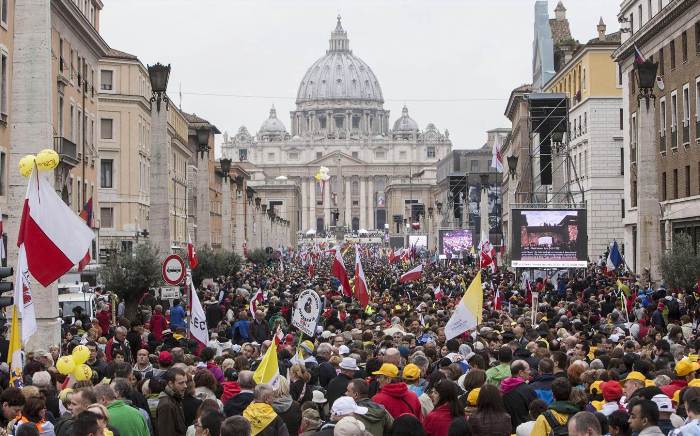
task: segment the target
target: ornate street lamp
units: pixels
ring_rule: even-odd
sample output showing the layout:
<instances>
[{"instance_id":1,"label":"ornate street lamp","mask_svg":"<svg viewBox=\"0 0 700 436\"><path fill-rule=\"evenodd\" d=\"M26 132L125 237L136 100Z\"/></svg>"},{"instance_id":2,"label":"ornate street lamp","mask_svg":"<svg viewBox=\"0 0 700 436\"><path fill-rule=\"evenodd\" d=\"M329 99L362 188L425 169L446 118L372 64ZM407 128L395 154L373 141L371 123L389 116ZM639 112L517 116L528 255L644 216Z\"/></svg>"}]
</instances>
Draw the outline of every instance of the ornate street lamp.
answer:
<instances>
[{"instance_id":1,"label":"ornate street lamp","mask_svg":"<svg viewBox=\"0 0 700 436\"><path fill-rule=\"evenodd\" d=\"M441 213L443 205L443 203L439 201L435 201L437 202L435 204L439 215Z\"/></svg>"},{"instance_id":2,"label":"ornate street lamp","mask_svg":"<svg viewBox=\"0 0 700 436\"><path fill-rule=\"evenodd\" d=\"M221 158L220 160L221 172L222 170L224 180L226 180L229 178L229 174L232 160L228 158Z\"/></svg>"},{"instance_id":3,"label":"ornate street lamp","mask_svg":"<svg viewBox=\"0 0 700 436\"><path fill-rule=\"evenodd\" d=\"M254 192L252 189L247 189L246 191L246 195L249 206L251 203L252 205Z\"/></svg>"},{"instance_id":4,"label":"ornate street lamp","mask_svg":"<svg viewBox=\"0 0 700 436\"><path fill-rule=\"evenodd\" d=\"M255 201L255 207L258 208L261 206L261 199L260 197L256 197L254 201Z\"/></svg>"},{"instance_id":5,"label":"ornate street lamp","mask_svg":"<svg viewBox=\"0 0 700 436\"><path fill-rule=\"evenodd\" d=\"M480 181L482 189L487 189L489 184L489 174L481 174L480 177Z\"/></svg>"},{"instance_id":6,"label":"ornate street lamp","mask_svg":"<svg viewBox=\"0 0 700 436\"><path fill-rule=\"evenodd\" d=\"M239 175L234 178L238 192L243 190L244 177L241 175ZM250 194L251 196L253 195L251 194Z\"/></svg>"},{"instance_id":7,"label":"ornate street lamp","mask_svg":"<svg viewBox=\"0 0 700 436\"><path fill-rule=\"evenodd\" d=\"M166 94L171 67L169 63L167 66L157 63L154 65L147 67L151 84L152 94L150 101L156 103L157 111L160 112L160 106L162 100L166 103L166 111L169 106L169 101Z\"/></svg>"},{"instance_id":8,"label":"ornate street lamp","mask_svg":"<svg viewBox=\"0 0 700 436\"><path fill-rule=\"evenodd\" d=\"M656 97L653 92L654 87L656 82L658 63L653 62L648 59L641 63L635 62L635 68L637 73L639 88L638 99L644 98L648 109L650 99L655 99Z\"/></svg>"},{"instance_id":9,"label":"ornate street lamp","mask_svg":"<svg viewBox=\"0 0 700 436\"><path fill-rule=\"evenodd\" d=\"M434 209L433 207L428 207L428 214L429 218L432 218L433 217Z\"/></svg>"},{"instance_id":10,"label":"ornate street lamp","mask_svg":"<svg viewBox=\"0 0 700 436\"><path fill-rule=\"evenodd\" d=\"M209 151L210 147L209 148L209 143L210 129L206 127L201 127L196 130L197 136L198 150L200 154L200 158L204 159L204 154Z\"/></svg>"},{"instance_id":11,"label":"ornate street lamp","mask_svg":"<svg viewBox=\"0 0 700 436\"><path fill-rule=\"evenodd\" d=\"M261 204L261 209L263 214L265 214L267 211L267 204Z\"/></svg>"},{"instance_id":12,"label":"ornate street lamp","mask_svg":"<svg viewBox=\"0 0 700 436\"><path fill-rule=\"evenodd\" d=\"M509 173L511 177L515 177L517 169L518 160L518 156L514 155L511 155L507 157L507 163L509 171Z\"/></svg>"}]
</instances>

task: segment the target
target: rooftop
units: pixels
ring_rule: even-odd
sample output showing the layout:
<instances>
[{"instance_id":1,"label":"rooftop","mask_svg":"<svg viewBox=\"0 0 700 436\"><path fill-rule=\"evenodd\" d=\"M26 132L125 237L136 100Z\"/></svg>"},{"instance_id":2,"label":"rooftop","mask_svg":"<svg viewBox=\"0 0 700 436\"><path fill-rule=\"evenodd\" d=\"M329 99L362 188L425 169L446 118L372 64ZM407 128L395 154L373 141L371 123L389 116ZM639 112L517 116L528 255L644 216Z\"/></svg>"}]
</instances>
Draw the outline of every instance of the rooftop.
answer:
<instances>
[{"instance_id":1,"label":"rooftop","mask_svg":"<svg viewBox=\"0 0 700 436\"><path fill-rule=\"evenodd\" d=\"M105 57L110 58L122 59L133 60L138 60L138 57L134 55L112 48L109 48Z\"/></svg>"}]
</instances>

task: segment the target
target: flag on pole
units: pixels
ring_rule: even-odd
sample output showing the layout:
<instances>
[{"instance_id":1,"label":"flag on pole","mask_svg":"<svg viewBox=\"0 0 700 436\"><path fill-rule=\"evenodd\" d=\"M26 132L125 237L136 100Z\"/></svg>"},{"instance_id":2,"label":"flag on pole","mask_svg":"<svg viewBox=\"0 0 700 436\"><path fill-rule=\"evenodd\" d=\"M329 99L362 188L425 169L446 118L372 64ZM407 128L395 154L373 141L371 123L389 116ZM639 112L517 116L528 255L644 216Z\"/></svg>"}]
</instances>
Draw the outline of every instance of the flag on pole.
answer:
<instances>
[{"instance_id":1,"label":"flag on pole","mask_svg":"<svg viewBox=\"0 0 700 436\"><path fill-rule=\"evenodd\" d=\"M606 263L606 267L608 271L612 271L616 270L623 261L622 257L619 251L618 245L616 241L613 241L610 246L609 252Z\"/></svg>"},{"instance_id":2,"label":"flag on pole","mask_svg":"<svg viewBox=\"0 0 700 436\"><path fill-rule=\"evenodd\" d=\"M501 310L502 306L502 298L500 294L500 290L497 287L495 290L493 306L494 304L494 310Z\"/></svg>"},{"instance_id":3,"label":"flag on pole","mask_svg":"<svg viewBox=\"0 0 700 436\"><path fill-rule=\"evenodd\" d=\"M28 270L36 280L44 286L48 286L81 261L90 248L95 234L57 194L48 179L52 173L38 171L35 165L29 181L21 218L17 244L25 247Z\"/></svg>"},{"instance_id":4,"label":"flag on pole","mask_svg":"<svg viewBox=\"0 0 700 436\"><path fill-rule=\"evenodd\" d=\"M442 300L444 294L440 286L438 286L438 287L434 289L434 296L435 300Z\"/></svg>"},{"instance_id":5,"label":"flag on pole","mask_svg":"<svg viewBox=\"0 0 700 436\"><path fill-rule=\"evenodd\" d=\"M22 371L23 367L23 358L21 349L20 332L17 305L12 305L12 314L10 338L8 350L8 363L10 370L10 380L9 385L18 388L23 387Z\"/></svg>"},{"instance_id":6,"label":"flag on pole","mask_svg":"<svg viewBox=\"0 0 700 436\"><path fill-rule=\"evenodd\" d=\"M343 259L341 254L340 245L335 250L335 256L332 263L331 271L334 277L335 277L340 281L344 295L348 297L352 297L352 290L350 285L347 271L345 267Z\"/></svg>"},{"instance_id":7,"label":"flag on pole","mask_svg":"<svg viewBox=\"0 0 700 436\"><path fill-rule=\"evenodd\" d=\"M187 247L188 251L188 261L190 269L192 269L196 268L198 264L198 260L194 245L193 244L191 240L191 237L188 232L188 243Z\"/></svg>"},{"instance_id":8,"label":"flag on pole","mask_svg":"<svg viewBox=\"0 0 700 436\"><path fill-rule=\"evenodd\" d=\"M499 141L494 141L492 152L492 158L491 167L496 169L497 172L502 172L503 170L502 158L500 146Z\"/></svg>"},{"instance_id":9,"label":"flag on pole","mask_svg":"<svg viewBox=\"0 0 700 436\"><path fill-rule=\"evenodd\" d=\"M253 378L257 384L269 384L275 389L279 380L279 368L276 343L273 341L268 348L257 369L255 370Z\"/></svg>"},{"instance_id":10,"label":"flag on pole","mask_svg":"<svg viewBox=\"0 0 700 436\"><path fill-rule=\"evenodd\" d=\"M400 276L399 283L405 283L419 280L422 275L423 271L423 264L421 264Z\"/></svg>"},{"instance_id":11,"label":"flag on pole","mask_svg":"<svg viewBox=\"0 0 700 436\"><path fill-rule=\"evenodd\" d=\"M482 319L483 295L481 276L481 272L479 271L460 300L445 327L445 333L447 340L451 339L480 324Z\"/></svg>"},{"instance_id":12,"label":"flag on pole","mask_svg":"<svg viewBox=\"0 0 700 436\"><path fill-rule=\"evenodd\" d=\"M251 314L254 320L255 318L255 313L257 309L257 306L258 302L262 302L264 300L264 296L262 290L258 289L255 293L250 301L249 308Z\"/></svg>"},{"instance_id":13,"label":"flag on pole","mask_svg":"<svg viewBox=\"0 0 700 436\"><path fill-rule=\"evenodd\" d=\"M205 346L209 341L209 334L207 326L205 310L204 311L194 286L190 271L188 270L187 275L188 275L187 279L189 283L191 296L190 295L191 309L189 327L192 337Z\"/></svg>"},{"instance_id":14,"label":"flag on pole","mask_svg":"<svg viewBox=\"0 0 700 436\"><path fill-rule=\"evenodd\" d=\"M645 62L646 60L645 56L644 56L636 45L636 44L632 47L634 47L635 55L635 63L637 64L641 64Z\"/></svg>"},{"instance_id":15,"label":"flag on pole","mask_svg":"<svg viewBox=\"0 0 700 436\"><path fill-rule=\"evenodd\" d=\"M281 325L278 325L275 334L273 338L274 341L276 346L280 346L279 345L284 339L284 333L282 332Z\"/></svg>"},{"instance_id":16,"label":"flag on pole","mask_svg":"<svg viewBox=\"0 0 700 436\"><path fill-rule=\"evenodd\" d=\"M21 343L26 343L29 338L37 331L37 325L34 302L32 297L29 272L26 255L25 246L21 245L18 251L18 258L16 267L13 299L18 315L22 317L21 328L21 336L20 334Z\"/></svg>"},{"instance_id":17,"label":"flag on pole","mask_svg":"<svg viewBox=\"0 0 700 436\"><path fill-rule=\"evenodd\" d=\"M366 307L369 302L369 298L367 284L364 272L361 263L359 250L355 250L355 273L354 277L355 297L359 302L361 307Z\"/></svg>"},{"instance_id":18,"label":"flag on pole","mask_svg":"<svg viewBox=\"0 0 700 436\"><path fill-rule=\"evenodd\" d=\"M85 222L88 227L92 230L93 224L93 209L92 196L85 204L82 210L79 215ZM82 271L89 263L91 259L90 249L88 247L88 250L83 258L79 261L78 266L78 271Z\"/></svg>"}]
</instances>

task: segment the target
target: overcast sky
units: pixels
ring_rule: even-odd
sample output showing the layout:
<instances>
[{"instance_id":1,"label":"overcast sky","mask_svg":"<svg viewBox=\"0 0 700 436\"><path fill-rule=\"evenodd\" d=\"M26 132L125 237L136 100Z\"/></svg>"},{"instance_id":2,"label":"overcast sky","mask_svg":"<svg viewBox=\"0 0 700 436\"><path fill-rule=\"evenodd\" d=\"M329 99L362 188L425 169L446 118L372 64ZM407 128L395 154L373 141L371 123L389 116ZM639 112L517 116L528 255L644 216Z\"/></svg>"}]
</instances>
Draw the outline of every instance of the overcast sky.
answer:
<instances>
[{"instance_id":1,"label":"overcast sky","mask_svg":"<svg viewBox=\"0 0 700 436\"><path fill-rule=\"evenodd\" d=\"M293 110L299 84L309 66L326 52L330 35L340 14L353 51L371 67L378 78L392 122L400 115L404 103L422 130L431 121L441 130L449 129L454 148L478 148L486 141L486 129L510 126L503 114L510 91L515 87L531 81L534 0L249 0L105 0L101 18L101 33L111 47L137 55L144 64L159 62L173 64L168 92L177 104L180 85L182 90L182 109L210 120L221 130L233 134L244 124L253 135L267 117L272 103L276 106L279 118L290 128L289 111ZM618 29L619 0L569 0L564 2L574 38L584 42L596 36L596 25L601 15L608 26L608 34ZM555 0L549 0L550 17L554 16Z\"/></svg>"}]
</instances>

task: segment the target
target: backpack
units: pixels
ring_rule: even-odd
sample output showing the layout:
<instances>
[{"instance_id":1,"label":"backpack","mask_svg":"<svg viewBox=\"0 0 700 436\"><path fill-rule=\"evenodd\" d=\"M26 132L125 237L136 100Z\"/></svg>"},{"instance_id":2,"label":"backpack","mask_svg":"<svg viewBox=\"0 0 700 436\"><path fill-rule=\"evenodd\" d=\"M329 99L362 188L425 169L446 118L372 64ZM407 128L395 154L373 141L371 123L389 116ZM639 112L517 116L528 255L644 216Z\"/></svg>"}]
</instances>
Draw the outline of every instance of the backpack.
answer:
<instances>
[{"instance_id":1,"label":"backpack","mask_svg":"<svg viewBox=\"0 0 700 436\"><path fill-rule=\"evenodd\" d=\"M560 424L554 416L551 411L548 410L543 414L551 428L551 430L548 436L568 436L568 428L567 426L569 418L567 416L567 422Z\"/></svg>"}]
</instances>

